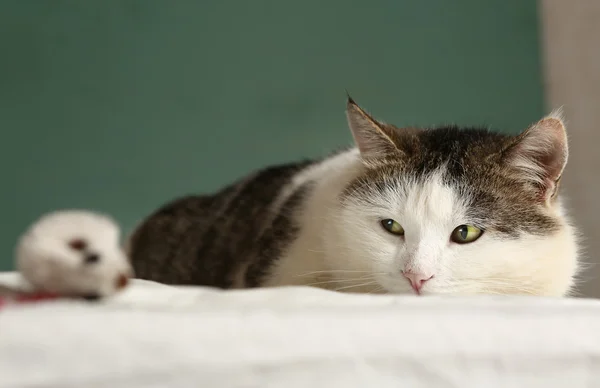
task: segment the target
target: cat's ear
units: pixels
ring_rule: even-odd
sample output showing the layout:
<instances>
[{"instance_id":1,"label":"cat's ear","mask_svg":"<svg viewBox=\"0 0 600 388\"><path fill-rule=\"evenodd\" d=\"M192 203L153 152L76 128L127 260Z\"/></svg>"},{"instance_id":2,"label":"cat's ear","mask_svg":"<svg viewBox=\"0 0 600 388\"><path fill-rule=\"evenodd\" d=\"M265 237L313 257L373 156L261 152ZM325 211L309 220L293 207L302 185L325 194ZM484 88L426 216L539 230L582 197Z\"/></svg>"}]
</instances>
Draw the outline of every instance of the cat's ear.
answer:
<instances>
[{"instance_id":1,"label":"cat's ear","mask_svg":"<svg viewBox=\"0 0 600 388\"><path fill-rule=\"evenodd\" d=\"M558 190L559 183L568 159L568 143L565 125L560 111L553 113L531 126L518 136L513 144L505 153L512 165L518 169L525 178L536 185L540 190L540 199L546 202L554 198Z\"/></svg>"},{"instance_id":2,"label":"cat's ear","mask_svg":"<svg viewBox=\"0 0 600 388\"><path fill-rule=\"evenodd\" d=\"M390 129L380 123L366 112L348 95L346 113L349 127L352 133L355 143L364 159L370 159L383 158L391 154L400 152L398 148L394 142L393 137L394 135Z\"/></svg>"}]
</instances>

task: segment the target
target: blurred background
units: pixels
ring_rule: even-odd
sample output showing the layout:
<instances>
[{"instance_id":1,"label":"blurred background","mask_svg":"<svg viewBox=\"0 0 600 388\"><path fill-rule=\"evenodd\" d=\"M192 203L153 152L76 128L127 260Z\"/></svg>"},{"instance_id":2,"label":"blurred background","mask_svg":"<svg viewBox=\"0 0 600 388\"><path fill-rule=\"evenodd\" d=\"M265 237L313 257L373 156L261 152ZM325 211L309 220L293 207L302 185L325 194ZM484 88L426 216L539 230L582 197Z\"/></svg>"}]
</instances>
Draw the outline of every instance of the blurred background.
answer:
<instances>
[{"instance_id":1,"label":"blurred background","mask_svg":"<svg viewBox=\"0 0 600 388\"><path fill-rule=\"evenodd\" d=\"M572 162L564 181L576 219L587 238L589 262L597 249L600 187L598 154L592 147L600 90L597 39L600 35L600 5L591 1L477 0L445 1L372 0L355 4L340 0L275 1L159 0L84 1L72 0L3 0L0 4L0 172L2 179L0 195L0 270L12 269L12 249L19 234L42 213L61 208L86 208L110 213L128 233L138 221L163 203L180 195L212 191L264 165L317 156L350 144L351 138L344 119L345 89L372 114L399 125L434 125L452 122L463 125L484 125L512 133L520 131L555 107L564 105L570 124ZM591 281L581 290L587 295L600 296ZM585 276L593 280L595 267Z\"/></svg>"}]
</instances>

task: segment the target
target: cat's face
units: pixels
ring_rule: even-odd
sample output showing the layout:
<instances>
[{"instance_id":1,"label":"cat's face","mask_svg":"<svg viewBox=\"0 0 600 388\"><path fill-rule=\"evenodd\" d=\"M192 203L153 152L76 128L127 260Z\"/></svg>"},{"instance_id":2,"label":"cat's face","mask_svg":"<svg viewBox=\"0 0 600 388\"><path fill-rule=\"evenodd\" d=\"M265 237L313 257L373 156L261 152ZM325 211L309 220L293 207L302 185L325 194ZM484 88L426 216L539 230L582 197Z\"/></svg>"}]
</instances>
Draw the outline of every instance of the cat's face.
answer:
<instances>
[{"instance_id":1,"label":"cat's face","mask_svg":"<svg viewBox=\"0 0 600 388\"><path fill-rule=\"evenodd\" d=\"M558 183L567 160L567 144L564 126L558 117L543 119L518 136L500 135L477 129L438 128L429 130L401 129L378 122L349 100L348 111L350 126L364 162L364 169L340 197L340 228L336 231L339 249L352 268L368 269L375 285L394 293L443 294L525 294L558 296L567 294L573 285L573 279L577 271L577 244L572 229L564 215L557 195Z\"/></svg>"}]
</instances>

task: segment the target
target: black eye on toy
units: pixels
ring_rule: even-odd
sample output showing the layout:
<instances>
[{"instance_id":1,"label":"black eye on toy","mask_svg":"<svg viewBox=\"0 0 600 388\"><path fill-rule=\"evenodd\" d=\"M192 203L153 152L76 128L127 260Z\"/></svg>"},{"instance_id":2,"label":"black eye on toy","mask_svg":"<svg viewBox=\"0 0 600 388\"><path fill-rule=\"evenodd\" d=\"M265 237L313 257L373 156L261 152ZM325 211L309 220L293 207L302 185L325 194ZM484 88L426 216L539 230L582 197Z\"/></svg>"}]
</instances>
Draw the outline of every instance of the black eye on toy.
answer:
<instances>
[{"instance_id":1,"label":"black eye on toy","mask_svg":"<svg viewBox=\"0 0 600 388\"><path fill-rule=\"evenodd\" d=\"M84 251L87 247L87 243L84 239L78 238L69 241L68 244L71 249L78 251Z\"/></svg>"},{"instance_id":2,"label":"black eye on toy","mask_svg":"<svg viewBox=\"0 0 600 388\"><path fill-rule=\"evenodd\" d=\"M99 262L100 260L100 255L95 253L91 253L84 256L84 263L87 264L94 264Z\"/></svg>"},{"instance_id":3,"label":"black eye on toy","mask_svg":"<svg viewBox=\"0 0 600 388\"><path fill-rule=\"evenodd\" d=\"M101 296L97 294L89 294L82 296L83 299L92 302L99 301L101 298Z\"/></svg>"}]
</instances>

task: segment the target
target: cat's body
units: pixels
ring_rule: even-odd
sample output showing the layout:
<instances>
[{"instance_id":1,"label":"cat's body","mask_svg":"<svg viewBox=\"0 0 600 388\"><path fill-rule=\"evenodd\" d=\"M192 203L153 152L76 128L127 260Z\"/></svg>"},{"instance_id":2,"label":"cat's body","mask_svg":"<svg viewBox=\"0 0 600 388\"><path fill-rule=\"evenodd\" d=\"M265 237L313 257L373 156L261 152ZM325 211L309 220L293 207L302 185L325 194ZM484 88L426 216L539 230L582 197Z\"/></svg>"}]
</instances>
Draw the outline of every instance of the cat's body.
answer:
<instances>
[{"instance_id":1,"label":"cat's body","mask_svg":"<svg viewBox=\"0 0 600 388\"><path fill-rule=\"evenodd\" d=\"M130 237L128 248L137 277L170 284L191 284L230 288L291 285L310 285L342 291L435 294L439 293L468 294L486 293L505 294L566 295L571 289L578 269L577 241L558 197L558 183L567 159L566 135L560 119L551 117L542 120L518 136L501 135L480 129L460 129L451 127L423 130L411 128L401 129L378 122L349 99L348 119L357 147L320 160L270 167L249 176L213 195L185 197L165 205L145 220Z\"/></svg>"}]
</instances>

